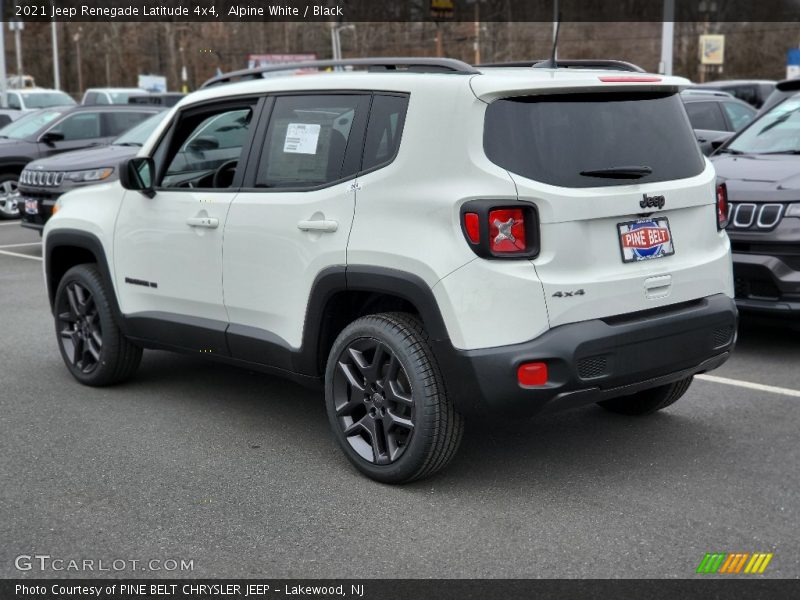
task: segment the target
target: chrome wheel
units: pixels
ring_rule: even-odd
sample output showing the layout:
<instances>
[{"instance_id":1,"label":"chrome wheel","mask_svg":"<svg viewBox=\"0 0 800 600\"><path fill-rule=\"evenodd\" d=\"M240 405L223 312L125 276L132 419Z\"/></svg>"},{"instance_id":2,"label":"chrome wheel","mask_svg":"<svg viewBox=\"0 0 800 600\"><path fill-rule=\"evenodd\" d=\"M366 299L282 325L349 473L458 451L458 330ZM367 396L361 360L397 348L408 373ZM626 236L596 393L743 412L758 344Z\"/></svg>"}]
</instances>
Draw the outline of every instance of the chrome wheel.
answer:
<instances>
[{"instance_id":1,"label":"chrome wheel","mask_svg":"<svg viewBox=\"0 0 800 600\"><path fill-rule=\"evenodd\" d=\"M4 218L14 218L20 216L18 202L19 197L18 182L16 179L8 179L0 183L0 215Z\"/></svg>"},{"instance_id":2,"label":"chrome wheel","mask_svg":"<svg viewBox=\"0 0 800 600\"><path fill-rule=\"evenodd\" d=\"M386 344L376 339L362 338L353 341L342 351L337 361L333 378L333 396L336 418L347 442L360 457L373 464L386 465L397 461L403 454L408 446L414 431L414 407L413 392L408 376L399 359Z\"/></svg>"}]
</instances>

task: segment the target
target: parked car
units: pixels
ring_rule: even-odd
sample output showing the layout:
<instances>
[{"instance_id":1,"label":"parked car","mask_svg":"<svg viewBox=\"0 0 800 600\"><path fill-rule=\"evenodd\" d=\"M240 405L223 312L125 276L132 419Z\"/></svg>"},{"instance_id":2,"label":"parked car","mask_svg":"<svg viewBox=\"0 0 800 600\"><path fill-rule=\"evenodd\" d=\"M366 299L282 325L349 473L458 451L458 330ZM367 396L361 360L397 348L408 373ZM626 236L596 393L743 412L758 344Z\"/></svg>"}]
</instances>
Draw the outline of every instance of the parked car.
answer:
<instances>
[{"instance_id":1,"label":"parked car","mask_svg":"<svg viewBox=\"0 0 800 600\"><path fill-rule=\"evenodd\" d=\"M681 94L688 116L694 130L696 138L704 154L708 155L719 146L735 132L743 128L755 118L756 110L748 104L733 97L730 93L711 90L688 90Z\"/></svg>"},{"instance_id":2,"label":"parked car","mask_svg":"<svg viewBox=\"0 0 800 600\"><path fill-rule=\"evenodd\" d=\"M757 108L761 107L764 102L773 90L776 83L774 80L724 80L694 84L689 89L709 89L729 92L737 98Z\"/></svg>"},{"instance_id":3,"label":"parked car","mask_svg":"<svg viewBox=\"0 0 800 600\"><path fill-rule=\"evenodd\" d=\"M773 92L769 95L764 103L757 113L760 115L770 110L775 106L786 99L793 96L800 91L800 78L782 80L777 83Z\"/></svg>"},{"instance_id":4,"label":"parked car","mask_svg":"<svg viewBox=\"0 0 800 600\"><path fill-rule=\"evenodd\" d=\"M796 93L761 116L720 149L712 158L719 179L726 185L731 217L727 230L731 240L737 306L743 311L796 318L800 316L800 94Z\"/></svg>"},{"instance_id":5,"label":"parked car","mask_svg":"<svg viewBox=\"0 0 800 600\"><path fill-rule=\"evenodd\" d=\"M167 112L161 112L150 117L107 145L59 154L53 157L35 160L29 163L22 172L19 179L19 191L18 205L21 216L21 226L41 231L49 218L58 197L65 192L82 186L116 180L119 175L118 165L124 159L134 156L165 116Z\"/></svg>"},{"instance_id":6,"label":"parked car","mask_svg":"<svg viewBox=\"0 0 800 600\"><path fill-rule=\"evenodd\" d=\"M137 96L148 95L146 91L139 88L90 88L85 91L81 104L88 105L128 104L130 98Z\"/></svg>"},{"instance_id":7,"label":"parked car","mask_svg":"<svg viewBox=\"0 0 800 600\"><path fill-rule=\"evenodd\" d=\"M232 84L222 75L185 99L136 156L120 164L120 180L64 193L44 230L43 257L58 346L68 371L81 384L104 387L134 375L145 347L177 350L286 376L324 390L329 423L344 454L363 474L383 482L402 483L438 472L453 457L462 435L465 415L518 419L544 411L599 402L606 410L639 416L665 408L685 394L695 374L710 371L726 361L735 341L736 320L729 244L713 168L698 149L678 93L684 78L592 68L477 68L455 60L410 58L312 62L302 69L353 65L370 71L261 78L271 67L253 70L260 78Z\"/></svg>"},{"instance_id":8,"label":"parked car","mask_svg":"<svg viewBox=\"0 0 800 600\"><path fill-rule=\"evenodd\" d=\"M63 106L72 106L76 104L75 100L67 94L59 90L39 88L33 88L31 89L9 89L6 93L7 99L5 108L24 111L36 110L44 108Z\"/></svg>"},{"instance_id":9,"label":"parked car","mask_svg":"<svg viewBox=\"0 0 800 600\"><path fill-rule=\"evenodd\" d=\"M20 111L11 109L4 109L0 108L0 128L5 126L21 117L24 113Z\"/></svg>"},{"instance_id":10,"label":"parked car","mask_svg":"<svg viewBox=\"0 0 800 600\"><path fill-rule=\"evenodd\" d=\"M20 173L30 161L73 150L107 144L129 129L161 110L159 106L102 106L101 107L81 106L43 109L24 116L0 130L0 219L15 218L19 217L18 200L18 184Z\"/></svg>"},{"instance_id":11,"label":"parked car","mask_svg":"<svg viewBox=\"0 0 800 600\"><path fill-rule=\"evenodd\" d=\"M165 93L150 93L143 95L138 95L130 97L128 101L131 104L147 104L168 107L174 106L184 98L185 94L178 92L167 92Z\"/></svg>"}]
</instances>

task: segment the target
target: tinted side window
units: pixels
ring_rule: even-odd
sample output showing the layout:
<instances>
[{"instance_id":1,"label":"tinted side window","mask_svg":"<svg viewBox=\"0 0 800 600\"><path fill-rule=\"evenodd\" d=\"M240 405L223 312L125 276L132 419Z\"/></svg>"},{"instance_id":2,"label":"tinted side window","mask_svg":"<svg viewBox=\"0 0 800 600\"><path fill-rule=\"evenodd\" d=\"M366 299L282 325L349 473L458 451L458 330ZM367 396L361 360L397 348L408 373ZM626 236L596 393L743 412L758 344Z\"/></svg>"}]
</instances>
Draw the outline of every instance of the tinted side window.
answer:
<instances>
[{"instance_id":1,"label":"tinted side window","mask_svg":"<svg viewBox=\"0 0 800 600\"><path fill-rule=\"evenodd\" d=\"M103 113L104 119L104 126L103 137L117 137L148 118L152 116L152 113L136 112L109 112Z\"/></svg>"},{"instance_id":2,"label":"tinted side window","mask_svg":"<svg viewBox=\"0 0 800 600\"><path fill-rule=\"evenodd\" d=\"M754 109L738 104L731 102L724 102L723 106L734 131L738 131L753 120L756 112Z\"/></svg>"},{"instance_id":3,"label":"tinted side window","mask_svg":"<svg viewBox=\"0 0 800 600\"><path fill-rule=\"evenodd\" d=\"M183 187L224 188L230 186L244 145L248 135L254 111L253 106L237 106L220 110L187 115L179 121L172 144L173 149L168 160L168 166L161 182L162 187ZM222 179L216 172L226 163L226 176Z\"/></svg>"},{"instance_id":4,"label":"tinted side window","mask_svg":"<svg viewBox=\"0 0 800 600\"><path fill-rule=\"evenodd\" d=\"M389 164L398 151L408 103L408 97L375 95L372 104L365 142L362 170L367 170Z\"/></svg>"},{"instance_id":5,"label":"tinted side window","mask_svg":"<svg viewBox=\"0 0 800 600\"><path fill-rule=\"evenodd\" d=\"M723 131L727 130L728 128L720 111L718 103L714 102L691 102L686 104L686 110L693 128L706 130Z\"/></svg>"},{"instance_id":6,"label":"tinted side window","mask_svg":"<svg viewBox=\"0 0 800 600\"><path fill-rule=\"evenodd\" d=\"M80 113L69 116L62 121L49 131L63 135L63 141L72 141L97 138L101 137L100 114L95 112L89 112L85 113Z\"/></svg>"},{"instance_id":7,"label":"tinted side window","mask_svg":"<svg viewBox=\"0 0 800 600\"><path fill-rule=\"evenodd\" d=\"M87 92L82 103L88 105L93 105L97 104L97 97L99 95L95 92Z\"/></svg>"},{"instance_id":8,"label":"tinted side window","mask_svg":"<svg viewBox=\"0 0 800 600\"><path fill-rule=\"evenodd\" d=\"M303 96L281 96L276 98L260 157L255 183L256 187L312 187L326 184L354 174L358 171L358 161L346 160L346 156L361 155L352 151L361 148L361 135L354 135L354 123L365 116L369 97L360 95L337 95L319 94ZM348 145L351 141L359 146L348 153Z\"/></svg>"},{"instance_id":9,"label":"tinted side window","mask_svg":"<svg viewBox=\"0 0 800 600\"><path fill-rule=\"evenodd\" d=\"M18 95L13 93L7 93L7 99L8 107L12 109L21 109L20 99Z\"/></svg>"},{"instance_id":10,"label":"tinted side window","mask_svg":"<svg viewBox=\"0 0 800 600\"><path fill-rule=\"evenodd\" d=\"M623 177L596 176L589 173L627 166L647 166L653 173L636 179L637 183L657 182L692 177L702 172L704 163L678 94L605 92L593 94L542 95L497 100L487 107L484 130L484 147L487 157L496 164L524 177L552 185L576 188L623 185L632 181Z\"/></svg>"}]
</instances>

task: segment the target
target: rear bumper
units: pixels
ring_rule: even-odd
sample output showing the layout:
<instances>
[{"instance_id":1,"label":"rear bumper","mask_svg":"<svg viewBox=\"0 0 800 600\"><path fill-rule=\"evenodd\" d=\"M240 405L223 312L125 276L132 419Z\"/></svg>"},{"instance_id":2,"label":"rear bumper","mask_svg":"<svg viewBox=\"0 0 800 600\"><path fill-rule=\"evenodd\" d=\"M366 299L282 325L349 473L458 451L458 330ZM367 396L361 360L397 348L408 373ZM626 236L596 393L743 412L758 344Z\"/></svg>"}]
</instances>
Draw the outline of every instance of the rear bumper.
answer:
<instances>
[{"instance_id":1,"label":"rear bumper","mask_svg":"<svg viewBox=\"0 0 800 600\"><path fill-rule=\"evenodd\" d=\"M654 310L560 326L531 341L511 346L467 351L456 350L448 343L440 342L435 347L449 393L461 411L468 414L532 415L537 413L582 405L658 386L716 368L726 361L736 340L737 310L733 300L721 293L703 299ZM548 366L548 384L535 388L522 388L517 381L517 369L521 363L545 361Z\"/></svg>"}]
</instances>

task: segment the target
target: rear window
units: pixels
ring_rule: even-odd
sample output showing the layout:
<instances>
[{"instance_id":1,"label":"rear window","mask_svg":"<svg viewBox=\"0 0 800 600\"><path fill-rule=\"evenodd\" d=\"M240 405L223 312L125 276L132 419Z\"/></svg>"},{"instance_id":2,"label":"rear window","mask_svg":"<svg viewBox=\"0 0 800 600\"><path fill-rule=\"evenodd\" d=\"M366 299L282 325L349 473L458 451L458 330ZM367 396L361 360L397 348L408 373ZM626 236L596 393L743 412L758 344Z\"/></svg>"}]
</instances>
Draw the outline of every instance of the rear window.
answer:
<instances>
[{"instance_id":1,"label":"rear window","mask_svg":"<svg viewBox=\"0 0 800 600\"><path fill-rule=\"evenodd\" d=\"M695 176L703 171L704 162L678 94L628 93L603 93L532 96L497 100L487 108L484 133L484 146L487 157L496 164L524 177L556 186L579 188L665 181ZM636 179L610 176L604 177L581 175L582 172L594 172L632 166L649 168L653 172Z\"/></svg>"}]
</instances>

